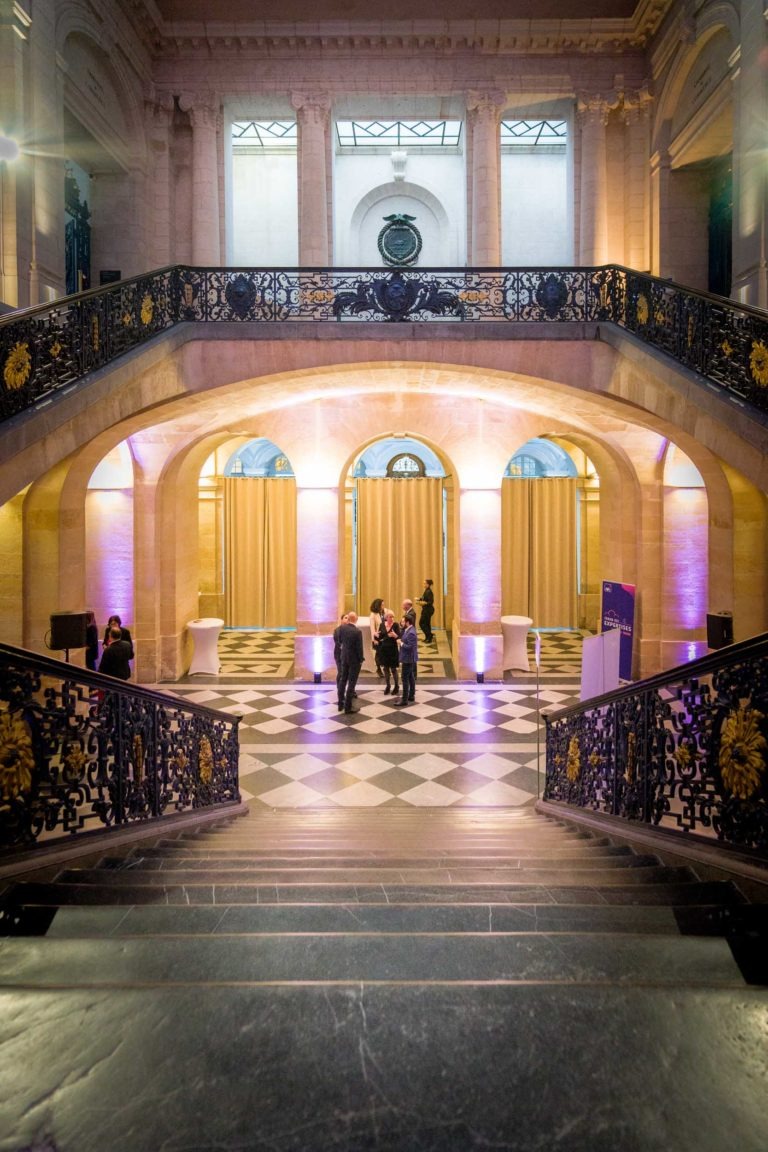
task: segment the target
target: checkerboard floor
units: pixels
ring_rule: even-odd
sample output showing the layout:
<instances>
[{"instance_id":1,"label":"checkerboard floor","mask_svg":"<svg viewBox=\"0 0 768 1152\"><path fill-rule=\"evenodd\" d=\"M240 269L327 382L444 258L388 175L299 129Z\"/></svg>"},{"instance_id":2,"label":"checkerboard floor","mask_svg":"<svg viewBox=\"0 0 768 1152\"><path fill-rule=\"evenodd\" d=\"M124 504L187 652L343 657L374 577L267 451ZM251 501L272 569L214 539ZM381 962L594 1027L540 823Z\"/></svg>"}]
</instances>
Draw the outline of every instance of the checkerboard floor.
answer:
<instances>
[{"instance_id":1,"label":"checkerboard floor","mask_svg":"<svg viewBox=\"0 0 768 1152\"><path fill-rule=\"evenodd\" d=\"M529 633L530 672L506 673L502 683L462 683L455 681L448 635L439 631L432 646L421 643L416 702L407 708L395 708L377 676L363 672L358 683L357 713L339 713L334 683L292 682L294 632L226 630L219 641L220 675L191 675L176 683L154 686L197 703L240 716L240 779L242 796L254 807L284 808L457 807L510 808L534 804L543 774L545 737L542 710L562 708L578 700L583 635L578 632L541 632L540 669L535 666L535 636Z\"/></svg>"}]
</instances>

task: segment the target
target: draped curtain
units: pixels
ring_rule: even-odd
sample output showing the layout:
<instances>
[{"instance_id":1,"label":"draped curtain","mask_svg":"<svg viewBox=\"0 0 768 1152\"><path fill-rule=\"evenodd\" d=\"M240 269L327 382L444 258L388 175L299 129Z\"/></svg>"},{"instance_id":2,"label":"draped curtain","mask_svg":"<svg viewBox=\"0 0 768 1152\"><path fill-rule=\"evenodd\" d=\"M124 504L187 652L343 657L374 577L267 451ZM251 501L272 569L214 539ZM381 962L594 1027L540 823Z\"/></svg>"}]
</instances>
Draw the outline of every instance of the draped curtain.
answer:
<instances>
[{"instance_id":1,"label":"draped curtain","mask_svg":"<svg viewBox=\"0 0 768 1152\"><path fill-rule=\"evenodd\" d=\"M367 614L372 601L379 596L398 614L403 598L418 599L423 591L425 577L433 580L435 612L432 623L436 627L445 627L443 597L443 480L439 478L415 478L406 480L378 478L372 479L356 479L357 495L357 580L359 613Z\"/></svg>"},{"instance_id":2,"label":"draped curtain","mask_svg":"<svg viewBox=\"0 0 768 1152\"><path fill-rule=\"evenodd\" d=\"M294 627L296 622L296 488L294 479L226 477L224 483L226 572L225 577L225 622L227 627Z\"/></svg>"},{"instance_id":3,"label":"draped curtain","mask_svg":"<svg viewBox=\"0 0 768 1152\"><path fill-rule=\"evenodd\" d=\"M536 627L577 627L576 497L578 481L574 478L547 478L543 479L504 479L502 486L502 614L529 616Z\"/></svg>"}]
</instances>

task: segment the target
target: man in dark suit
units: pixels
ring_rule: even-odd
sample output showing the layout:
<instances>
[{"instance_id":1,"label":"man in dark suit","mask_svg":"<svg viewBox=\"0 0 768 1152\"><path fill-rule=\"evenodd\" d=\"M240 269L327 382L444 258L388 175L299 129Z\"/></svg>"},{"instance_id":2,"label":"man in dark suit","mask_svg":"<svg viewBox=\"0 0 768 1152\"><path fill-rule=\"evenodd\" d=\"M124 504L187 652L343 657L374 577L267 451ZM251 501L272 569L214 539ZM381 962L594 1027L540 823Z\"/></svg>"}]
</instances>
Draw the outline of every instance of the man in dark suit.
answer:
<instances>
[{"instance_id":1,"label":"man in dark suit","mask_svg":"<svg viewBox=\"0 0 768 1152\"><path fill-rule=\"evenodd\" d=\"M113 626L109 634L109 642L103 651L98 672L125 680L130 679L131 670L129 662L133 655L133 649L131 643L122 638L120 626Z\"/></svg>"},{"instance_id":2,"label":"man in dark suit","mask_svg":"<svg viewBox=\"0 0 768 1152\"><path fill-rule=\"evenodd\" d=\"M348 621L348 614L344 613L341 617L339 625L334 629L333 636L333 646L334 658L336 669L336 675L337 697L341 698L340 688L341 672L341 657L340 638L341 626Z\"/></svg>"},{"instance_id":3,"label":"man in dark suit","mask_svg":"<svg viewBox=\"0 0 768 1152\"><path fill-rule=\"evenodd\" d=\"M358 710L352 707L356 684L364 658L362 631L357 627L357 613L349 612L346 621L338 627L338 640L340 656L340 674L338 686L338 709L348 714Z\"/></svg>"}]
</instances>

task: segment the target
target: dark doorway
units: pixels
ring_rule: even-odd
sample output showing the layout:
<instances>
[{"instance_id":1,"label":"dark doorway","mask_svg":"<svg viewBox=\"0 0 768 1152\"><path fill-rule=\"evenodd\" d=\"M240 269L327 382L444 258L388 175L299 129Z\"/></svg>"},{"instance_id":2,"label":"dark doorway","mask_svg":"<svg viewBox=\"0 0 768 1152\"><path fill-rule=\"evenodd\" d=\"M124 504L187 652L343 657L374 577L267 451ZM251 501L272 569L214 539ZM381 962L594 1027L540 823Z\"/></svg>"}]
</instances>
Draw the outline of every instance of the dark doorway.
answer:
<instances>
[{"instance_id":1,"label":"dark doorway","mask_svg":"<svg viewBox=\"0 0 768 1152\"><path fill-rule=\"evenodd\" d=\"M732 158L728 156L717 163L713 169L710 184L708 234L709 246L708 287L710 292L727 297L731 294L732 259L733 180L732 173Z\"/></svg>"}]
</instances>

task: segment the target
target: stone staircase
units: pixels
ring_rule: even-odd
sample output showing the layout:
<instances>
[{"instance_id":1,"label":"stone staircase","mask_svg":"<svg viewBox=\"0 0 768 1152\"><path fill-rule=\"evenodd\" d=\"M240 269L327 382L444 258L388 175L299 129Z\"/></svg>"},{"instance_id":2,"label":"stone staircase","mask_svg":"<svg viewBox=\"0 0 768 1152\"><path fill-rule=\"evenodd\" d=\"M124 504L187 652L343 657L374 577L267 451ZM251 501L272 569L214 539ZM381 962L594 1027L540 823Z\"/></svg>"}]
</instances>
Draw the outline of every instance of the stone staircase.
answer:
<instances>
[{"instance_id":1,"label":"stone staircase","mask_svg":"<svg viewBox=\"0 0 768 1152\"><path fill-rule=\"evenodd\" d=\"M659 1150L766 1152L767 999L764 987L749 982L757 965L724 938L724 924L739 922L738 943L763 931L765 907L751 906L733 881L700 878L689 866L670 866L611 839L528 811L268 812L198 832L146 842L126 851L15 884L4 897L8 935L0 943L0 1037L6 1070L0 1089L0 1152L32 1149L82 1152L395 1150L524 1149L612 1152Z\"/></svg>"}]
</instances>

